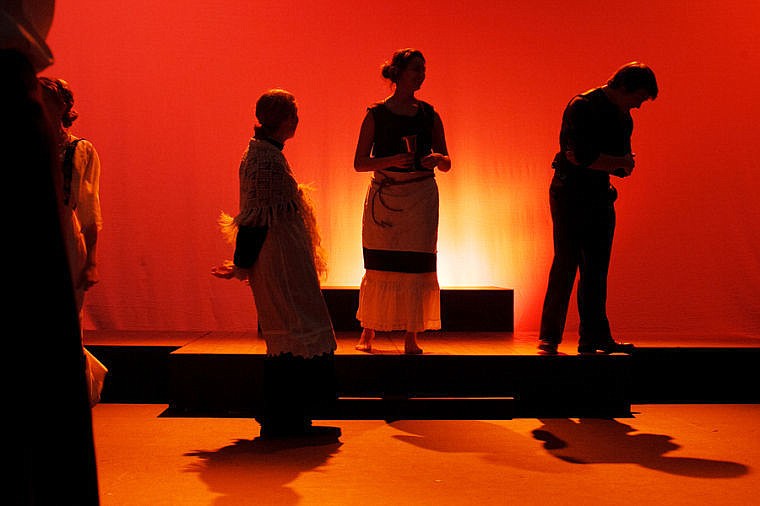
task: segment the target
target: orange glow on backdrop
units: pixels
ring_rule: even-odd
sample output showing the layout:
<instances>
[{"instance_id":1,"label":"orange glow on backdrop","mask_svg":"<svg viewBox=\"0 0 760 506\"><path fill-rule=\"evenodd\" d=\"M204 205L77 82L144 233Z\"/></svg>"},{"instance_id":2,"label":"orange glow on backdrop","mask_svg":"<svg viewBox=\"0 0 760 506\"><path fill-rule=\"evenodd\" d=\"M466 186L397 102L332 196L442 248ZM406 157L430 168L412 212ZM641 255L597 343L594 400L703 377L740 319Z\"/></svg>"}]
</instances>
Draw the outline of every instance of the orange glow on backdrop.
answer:
<instances>
[{"instance_id":1,"label":"orange glow on backdrop","mask_svg":"<svg viewBox=\"0 0 760 506\"><path fill-rule=\"evenodd\" d=\"M760 200L755 196L760 165L757 153L760 70L760 8L756 1L700 1L686 6L679 1L539 2L493 1L468 3L440 1L366 3L311 1L282 3L243 0L178 2L73 0L58 2L49 41L57 61L44 75L64 77L72 84L80 117L73 130L94 143L103 161L102 196L105 225L98 250L102 282L88 294L86 329L238 330L256 328L248 287L209 276L210 266L232 255L214 224L220 211L237 211L237 166L252 129L254 101L268 87L284 87L298 97L301 120L298 133L284 148L300 182L314 183L319 222L330 262L328 285L358 286L361 278L361 210L369 176L352 171L353 152L365 106L390 94L378 67L397 47L421 48L428 61L427 79L418 97L431 102L442 115L453 163L452 172L440 175L439 277L442 286L501 286L515 289L517 331L536 331L552 252L547 190L563 107L574 94L603 83L620 64L636 59L650 64L657 74L662 95L635 113L633 143L639 163L633 177L619 182L618 223L610 277L609 313L614 329L622 334L649 331L760 335ZM567 333L578 324L572 307Z\"/></svg>"}]
</instances>

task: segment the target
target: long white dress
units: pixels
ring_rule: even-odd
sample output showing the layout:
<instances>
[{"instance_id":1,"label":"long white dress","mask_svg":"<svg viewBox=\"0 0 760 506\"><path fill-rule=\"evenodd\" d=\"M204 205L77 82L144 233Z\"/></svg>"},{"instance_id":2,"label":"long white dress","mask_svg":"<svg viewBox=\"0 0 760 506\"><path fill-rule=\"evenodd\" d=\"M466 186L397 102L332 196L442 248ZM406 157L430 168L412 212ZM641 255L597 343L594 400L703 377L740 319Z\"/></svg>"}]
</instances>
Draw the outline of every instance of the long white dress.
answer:
<instances>
[{"instance_id":1,"label":"long white dress","mask_svg":"<svg viewBox=\"0 0 760 506\"><path fill-rule=\"evenodd\" d=\"M70 190L65 192L64 201L61 206L61 224L69 262L70 271L74 287L74 292L77 311L79 315L81 333L82 315L85 291L80 282L87 258L87 251L82 229L84 224L97 227L99 231L102 227L102 220L99 197L100 163L97 153L90 142L83 139L77 143L73 154ZM91 407L100 401L105 379L108 370L84 345L85 369ZM69 143L77 138L70 134L66 137Z\"/></svg>"},{"instance_id":2,"label":"long white dress","mask_svg":"<svg viewBox=\"0 0 760 506\"><path fill-rule=\"evenodd\" d=\"M258 314L260 327L267 345L267 354L271 356L286 354L308 358L313 358L333 352L337 347L331 320L321 290L318 271L324 270L324 263L320 255L318 234L312 208L303 186L299 186L285 157L277 147L269 142L252 138L239 168L240 186L240 213L233 219L236 226L267 227L266 236L249 278Z\"/></svg>"}]
</instances>

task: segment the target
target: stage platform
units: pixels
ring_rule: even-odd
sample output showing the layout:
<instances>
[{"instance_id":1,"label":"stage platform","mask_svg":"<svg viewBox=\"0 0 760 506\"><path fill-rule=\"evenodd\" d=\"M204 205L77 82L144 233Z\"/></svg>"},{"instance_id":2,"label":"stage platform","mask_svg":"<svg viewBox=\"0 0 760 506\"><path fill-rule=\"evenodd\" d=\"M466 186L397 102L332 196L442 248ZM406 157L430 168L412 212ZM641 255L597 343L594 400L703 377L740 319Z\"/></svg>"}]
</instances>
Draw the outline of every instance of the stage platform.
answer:
<instances>
[{"instance_id":1,"label":"stage platform","mask_svg":"<svg viewBox=\"0 0 760 506\"><path fill-rule=\"evenodd\" d=\"M419 341L425 352L418 356L403 355L403 338L400 333L378 334L372 354L354 350L359 331L339 331L336 365L340 401L330 412L317 415L323 419L500 419L531 417L630 417L630 404L671 403L760 403L760 394L756 388L755 367L760 361L760 337L744 336L729 337L644 334L627 338L638 345L633 355L578 356L575 341L569 337L559 350L565 353L552 357L537 355L535 333L441 331L424 333ZM167 416L253 416L261 400L261 368L265 355L265 342L254 332L85 331L85 344L110 370L103 393L103 403L168 403Z\"/></svg>"},{"instance_id":2,"label":"stage platform","mask_svg":"<svg viewBox=\"0 0 760 506\"><path fill-rule=\"evenodd\" d=\"M491 331L510 332L514 330L514 291L508 288L489 286L473 286L469 287L442 287L440 293L441 329L447 331L487 332ZM331 286L321 288L336 332L361 330L360 324L355 317L359 301L359 287Z\"/></svg>"}]
</instances>

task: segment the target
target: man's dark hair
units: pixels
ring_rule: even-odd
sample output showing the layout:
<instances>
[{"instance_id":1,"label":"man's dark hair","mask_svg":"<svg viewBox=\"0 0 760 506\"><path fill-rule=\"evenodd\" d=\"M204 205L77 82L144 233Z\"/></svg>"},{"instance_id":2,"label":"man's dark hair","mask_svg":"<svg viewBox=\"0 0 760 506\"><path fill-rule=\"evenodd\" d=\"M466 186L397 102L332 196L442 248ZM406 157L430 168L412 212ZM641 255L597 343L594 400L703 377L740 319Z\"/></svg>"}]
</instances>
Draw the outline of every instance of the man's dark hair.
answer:
<instances>
[{"instance_id":1,"label":"man's dark hair","mask_svg":"<svg viewBox=\"0 0 760 506\"><path fill-rule=\"evenodd\" d=\"M610 78L607 83L610 88L615 89L622 89L627 92L634 92L643 88L648 93L651 99L655 99L658 94L658 87L654 73L651 68L644 64L639 62L630 62L619 68Z\"/></svg>"}]
</instances>

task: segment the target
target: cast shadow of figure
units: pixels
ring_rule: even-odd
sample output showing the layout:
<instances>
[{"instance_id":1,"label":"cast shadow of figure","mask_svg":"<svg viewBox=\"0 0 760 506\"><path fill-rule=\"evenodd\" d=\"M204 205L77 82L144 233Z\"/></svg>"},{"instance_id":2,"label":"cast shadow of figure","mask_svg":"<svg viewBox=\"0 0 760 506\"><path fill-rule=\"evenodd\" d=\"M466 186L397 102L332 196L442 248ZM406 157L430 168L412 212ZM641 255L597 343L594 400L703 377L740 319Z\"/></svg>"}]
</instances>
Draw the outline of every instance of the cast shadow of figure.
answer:
<instances>
[{"instance_id":1,"label":"cast shadow of figure","mask_svg":"<svg viewBox=\"0 0 760 506\"><path fill-rule=\"evenodd\" d=\"M703 478L735 478L749 473L749 468L745 465L733 462L687 457L666 456L665 454L682 447L672 441L673 437L662 434L630 434L637 431L630 425L611 419L567 419L542 419L543 426L532 431L534 438L544 442L544 448L552 455L566 462L576 464L604 464L631 463L650 469L676 475Z\"/></svg>"},{"instance_id":2,"label":"cast shadow of figure","mask_svg":"<svg viewBox=\"0 0 760 506\"><path fill-rule=\"evenodd\" d=\"M237 440L232 444L213 451L204 451L200 450L187 453L185 455L201 459L187 467L187 472L196 472L212 492L222 495L214 500L215 506L227 506L247 504L265 504L294 505L300 503L301 497L287 485L294 481L302 473L316 470L337 453L342 443L335 439L327 441L308 441L302 439L262 440L257 438L252 440Z\"/></svg>"},{"instance_id":3,"label":"cast shadow of figure","mask_svg":"<svg viewBox=\"0 0 760 506\"><path fill-rule=\"evenodd\" d=\"M549 470L546 459L535 459L535 443L525 436L496 423L474 420L437 420L433 422L420 420L400 420L389 423L393 428L406 432L407 434L394 435L393 438L423 449L442 453L461 454L475 454L491 464L532 471L543 472Z\"/></svg>"}]
</instances>

